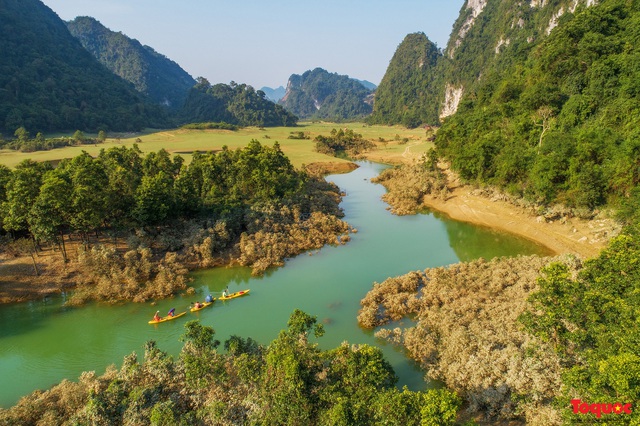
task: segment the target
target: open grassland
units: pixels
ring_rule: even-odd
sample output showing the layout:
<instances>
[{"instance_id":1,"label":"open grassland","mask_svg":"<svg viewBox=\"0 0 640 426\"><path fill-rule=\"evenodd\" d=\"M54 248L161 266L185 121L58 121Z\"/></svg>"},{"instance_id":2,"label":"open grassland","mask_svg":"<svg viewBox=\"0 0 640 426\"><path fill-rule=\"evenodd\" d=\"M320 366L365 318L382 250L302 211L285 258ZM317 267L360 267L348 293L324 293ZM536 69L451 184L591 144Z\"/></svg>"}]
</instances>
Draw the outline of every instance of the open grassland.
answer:
<instances>
[{"instance_id":1,"label":"open grassland","mask_svg":"<svg viewBox=\"0 0 640 426\"><path fill-rule=\"evenodd\" d=\"M29 158L36 161L47 161L56 163L65 158L72 158L84 151L95 157L101 149L107 149L114 146L133 146L138 138L139 148L144 152L155 152L163 148L171 153L181 155L189 162L193 151L218 151L225 145L232 149L246 146L250 140L255 139L264 145L271 146L277 141L294 166L298 168L305 164L321 162L347 162L347 161L316 152L314 138L319 135L329 135L332 129L349 128L376 144L377 149L367 154L367 158L376 161L390 163L397 163L413 158L417 158L434 145L427 141L425 129L408 129L398 126L371 126L361 123L323 123L302 123L295 128L287 127L264 128L250 127L236 131L222 130L189 130L183 129L161 130L152 130L136 134L132 133L108 138L104 143L83 145L60 148L47 151L23 152L8 150L0 150L0 163L12 168L25 159ZM311 139L288 139L292 132L303 132Z\"/></svg>"}]
</instances>

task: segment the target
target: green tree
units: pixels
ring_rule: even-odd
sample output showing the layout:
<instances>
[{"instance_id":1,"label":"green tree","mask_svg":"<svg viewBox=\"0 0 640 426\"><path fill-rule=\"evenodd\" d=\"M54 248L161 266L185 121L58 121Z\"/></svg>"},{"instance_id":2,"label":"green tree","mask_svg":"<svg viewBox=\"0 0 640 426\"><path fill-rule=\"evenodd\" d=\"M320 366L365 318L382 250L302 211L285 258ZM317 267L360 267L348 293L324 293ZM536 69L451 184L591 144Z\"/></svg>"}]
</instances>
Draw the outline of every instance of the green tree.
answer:
<instances>
[{"instance_id":1,"label":"green tree","mask_svg":"<svg viewBox=\"0 0 640 426\"><path fill-rule=\"evenodd\" d=\"M162 170L154 175L144 175L139 186L136 191L136 202L133 215L139 225L143 226L160 224L169 218L174 204L174 198L173 179Z\"/></svg>"},{"instance_id":2,"label":"green tree","mask_svg":"<svg viewBox=\"0 0 640 426\"><path fill-rule=\"evenodd\" d=\"M132 146L134 147L128 148L123 146L113 147L107 150L101 150L98 158L102 163L108 178L108 187L105 188L108 208L106 219L111 226L116 228L122 228L133 222L133 209L136 203L136 193L142 179L143 171L143 162L141 156L141 152L137 145Z\"/></svg>"},{"instance_id":3,"label":"green tree","mask_svg":"<svg viewBox=\"0 0 640 426\"><path fill-rule=\"evenodd\" d=\"M0 165L0 208L6 202L7 198L7 188L10 181L12 177L12 171L7 167L3 165ZM3 207L0 210L0 228L4 229L3 220L4 222L5 211Z\"/></svg>"},{"instance_id":4,"label":"green tree","mask_svg":"<svg viewBox=\"0 0 640 426\"><path fill-rule=\"evenodd\" d=\"M43 178L39 194L32 207L28 217L29 229L31 233L36 239L54 243L58 245L64 260L67 261L66 249L64 245L64 237L62 233L62 227L69 223L72 189L72 185L67 176L59 170L55 169L47 172Z\"/></svg>"},{"instance_id":5,"label":"green tree","mask_svg":"<svg viewBox=\"0 0 640 426\"><path fill-rule=\"evenodd\" d=\"M69 222L72 228L82 233L86 244L88 242L88 233L99 228L104 225L108 210L107 198L108 178L104 166L100 161L93 158L83 150L82 154L59 166L67 173L71 180L72 186L70 216Z\"/></svg>"},{"instance_id":6,"label":"green tree","mask_svg":"<svg viewBox=\"0 0 640 426\"><path fill-rule=\"evenodd\" d=\"M28 131L23 127L19 127L15 132L14 134L18 141L18 142L23 143L27 142L30 138L30 135Z\"/></svg>"},{"instance_id":7,"label":"green tree","mask_svg":"<svg viewBox=\"0 0 640 426\"><path fill-rule=\"evenodd\" d=\"M6 200L2 205L2 209L4 213L3 222L4 229L8 231L28 230L28 218L32 207L39 193L43 175L46 167L30 160L23 160L16 168L12 174L11 178L6 185Z\"/></svg>"},{"instance_id":8,"label":"green tree","mask_svg":"<svg viewBox=\"0 0 640 426\"><path fill-rule=\"evenodd\" d=\"M81 144L85 143L86 139L86 138L83 132L79 130L76 130L73 135L72 138L77 144Z\"/></svg>"},{"instance_id":9,"label":"green tree","mask_svg":"<svg viewBox=\"0 0 640 426\"><path fill-rule=\"evenodd\" d=\"M324 333L322 325L317 323L317 319L299 310L295 310L288 323L288 329L281 332L276 340L271 343L267 349L265 371L262 381L262 394L267 408L263 420L264 424L313 424L318 406L318 396L315 391L318 384L318 375L322 369L319 349L308 342L309 333L313 332L317 338Z\"/></svg>"},{"instance_id":10,"label":"green tree","mask_svg":"<svg viewBox=\"0 0 640 426\"><path fill-rule=\"evenodd\" d=\"M181 341L185 342L179 358L184 366L186 382L192 389L204 389L211 384L212 379L221 373L222 369L219 368L219 357L215 349L220 345L220 341L214 340L215 332L213 328L201 325L198 320L190 321L185 324L185 332L181 337Z\"/></svg>"}]
</instances>

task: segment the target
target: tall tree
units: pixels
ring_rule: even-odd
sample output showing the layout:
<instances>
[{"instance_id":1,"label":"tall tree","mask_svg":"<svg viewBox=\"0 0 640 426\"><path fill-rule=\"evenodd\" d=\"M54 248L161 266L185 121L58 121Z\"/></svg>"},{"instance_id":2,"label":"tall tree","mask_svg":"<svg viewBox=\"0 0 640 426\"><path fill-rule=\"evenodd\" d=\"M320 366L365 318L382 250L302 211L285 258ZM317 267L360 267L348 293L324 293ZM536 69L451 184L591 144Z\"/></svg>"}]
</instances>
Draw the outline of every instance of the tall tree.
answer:
<instances>
[{"instance_id":1,"label":"tall tree","mask_svg":"<svg viewBox=\"0 0 640 426\"><path fill-rule=\"evenodd\" d=\"M69 176L72 182L70 226L84 235L85 243L88 243L88 233L99 228L104 225L108 210L107 198L108 178L103 164L99 161L94 159L84 150L82 154L61 165L63 169Z\"/></svg>"},{"instance_id":2,"label":"tall tree","mask_svg":"<svg viewBox=\"0 0 640 426\"><path fill-rule=\"evenodd\" d=\"M46 166L30 160L23 160L16 168L6 186L6 200L2 205L4 213L3 224L5 230L10 231L22 231L28 229L28 219L30 211L39 193L42 179Z\"/></svg>"},{"instance_id":3,"label":"tall tree","mask_svg":"<svg viewBox=\"0 0 640 426\"><path fill-rule=\"evenodd\" d=\"M62 170L56 169L47 172L43 178L39 194L32 207L28 217L29 229L31 233L36 239L53 243L59 246L64 261L67 261L66 249L64 245L63 226L69 222L71 202L72 186L70 180Z\"/></svg>"}]
</instances>

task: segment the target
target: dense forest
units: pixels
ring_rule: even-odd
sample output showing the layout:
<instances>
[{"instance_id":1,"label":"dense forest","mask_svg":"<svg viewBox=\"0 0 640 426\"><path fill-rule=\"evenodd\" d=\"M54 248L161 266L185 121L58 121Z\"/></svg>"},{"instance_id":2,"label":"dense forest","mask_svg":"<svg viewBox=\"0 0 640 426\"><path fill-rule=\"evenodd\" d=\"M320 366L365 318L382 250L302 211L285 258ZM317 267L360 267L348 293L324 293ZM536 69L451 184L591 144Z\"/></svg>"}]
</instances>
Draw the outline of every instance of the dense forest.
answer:
<instances>
[{"instance_id":1,"label":"dense forest","mask_svg":"<svg viewBox=\"0 0 640 426\"><path fill-rule=\"evenodd\" d=\"M66 24L52 11L39 0L6 0L0 11L0 53L5 60L0 64L0 139L11 138L20 127L32 133L60 132L137 131L147 128L165 128L192 122L222 122L242 126L293 126L298 118L266 99L264 93L244 84L219 84L211 86L204 78L194 80L176 64L148 47L119 33L108 30L93 18L83 17Z\"/></svg>"},{"instance_id":2,"label":"dense forest","mask_svg":"<svg viewBox=\"0 0 640 426\"><path fill-rule=\"evenodd\" d=\"M151 341L146 343L141 361L135 353L126 356L120 369L110 368L101 376L85 372L77 382L64 381L46 392L37 392L24 398L15 406L7 410L0 409L0 424L15 425L51 424L64 425L89 424L130 425L288 425L387 424L409 426L454 424L460 400L455 394L444 389L415 392L394 387L397 379L391 366L383 357L379 349L366 345L343 345L330 350L320 350L313 341L325 334L322 325L306 313L296 310L291 316L287 327L266 347L252 339L235 336L224 342L224 353L215 337L215 330L196 321L187 322L181 339L185 344L176 360Z\"/></svg>"},{"instance_id":3,"label":"dense forest","mask_svg":"<svg viewBox=\"0 0 640 426\"><path fill-rule=\"evenodd\" d=\"M439 154L451 162L452 167L466 180L496 185L514 194L522 195L542 203L558 202L573 207L591 209L607 204L618 204L629 197L635 197L640 179L637 167L639 160L637 122L640 111L638 92L640 73L635 65L638 59L638 30L640 26L640 11L636 2L607 0L590 7L578 7L574 13L566 13L556 28L536 46L521 43L502 53L501 66L484 70L482 78L463 97L456 114L445 120L437 136L436 143ZM499 9L487 8L484 13L500 13Z\"/></svg>"},{"instance_id":4,"label":"dense forest","mask_svg":"<svg viewBox=\"0 0 640 426\"><path fill-rule=\"evenodd\" d=\"M0 134L13 135L17 128L24 127L32 132L90 130L138 130L145 127L158 127L167 123L167 116L163 109L152 105L128 83L114 75L95 60L69 32L63 21L53 12L38 0L4 0L0 9L0 52L3 59L0 64Z\"/></svg>"},{"instance_id":5,"label":"dense forest","mask_svg":"<svg viewBox=\"0 0 640 426\"><path fill-rule=\"evenodd\" d=\"M437 152L465 181L496 186L509 193L543 205L556 203L568 206L583 215L606 204L632 211L625 204L637 205L638 161L636 122L640 108L637 83L640 79L637 68L639 11L637 2L620 0L537 2L533 4L495 1L465 3L444 55L422 34L410 34L400 45L377 92L372 122L413 126L442 122L436 137Z\"/></svg>"},{"instance_id":6,"label":"dense forest","mask_svg":"<svg viewBox=\"0 0 640 426\"><path fill-rule=\"evenodd\" d=\"M317 68L299 75L293 74L289 79L285 95L278 103L301 118L337 121L353 121L364 118L372 112L371 99L372 90L364 86L360 81L335 73L331 73L321 68Z\"/></svg>"},{"instance_id":7,"label":"dense forest","mask_svg":"<svg viewBox=\"0 0 640 426\"><path fill-rule=\"evenodd\" d=\"M201 77L197 79L197 84L190 90L184 106L180 113L180 121L184 123L193 122L223 122L243 126L295 126L298 118L280 106L267 99L265 93L260 90L256 91L252 86L232 82L228 85L224 84L211 85L207 79Z\"/></svg>"},{"instance_id":8,"label":"dense forest","mask_svg":"<svg viewBox=\"0 0 640 426\"><path fill-rule=\"evenodd\" d=\"M137 90L145 95L155 103L167 106L171 109L176 110L182 107L190 88L196 84L195 80L177 64L149 47L119 32L115 32L105 27L98 21L90 17L78 17L66 24L69 30L93 56L114 73L134 85Z\"/></svg>"}]
</instances>

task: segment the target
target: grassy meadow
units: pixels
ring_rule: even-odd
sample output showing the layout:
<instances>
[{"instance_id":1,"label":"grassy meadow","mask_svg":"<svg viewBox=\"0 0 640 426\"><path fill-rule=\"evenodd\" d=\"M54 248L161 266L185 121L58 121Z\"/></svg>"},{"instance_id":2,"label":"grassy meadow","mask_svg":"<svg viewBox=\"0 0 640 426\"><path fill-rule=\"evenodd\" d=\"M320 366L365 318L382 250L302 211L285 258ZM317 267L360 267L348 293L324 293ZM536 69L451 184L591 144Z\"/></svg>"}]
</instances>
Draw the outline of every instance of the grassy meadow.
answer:
<instances>
[{"instance_id":1,"label":"grassy meadow","mask_svg":"<svg viewBox=\"0 0 640 426\"><path fill-rule=\"evenodd\" d=\"M277 141L294 166L298 168L305 164L320 162L344 162L348 161L318 153L314 150L315 144L314 138L318 135L327 135L335 128L349 128L376 144L377 149L367 154L367 158L375 161L387 163L397 163L412 158L417 158L434 145L427 140L427 133L423 128L409 129L398 126L371 126L361 123L318 123L305 122L294 128L288 127L263 128L251 127L241 129L237 131L221 130L189 130L183 129L161 130L151 130L136 134L132 133L116 136L110 135L104 143L95 145L91 144L60 148L47 151L23 152L8 150L0 150L0 163L12 168L25 159L29 158L36 161L49 161L55 163L62 159L75 157L83 151L95 156L103 149L121 145L131 146L140 138L139 147L143 152L154 152L163 148L171 153L182 155L188 162L194 151L220 150L225 144L231 149L243 147L252 139L257 139L261 144L271 146ZM300 131L308 135L310 139L301 140L288 138L291 133ZM62 135L46 135L52 137ZM96 135L86 135L92 137Z\"/></svg>"}]
</instances>

